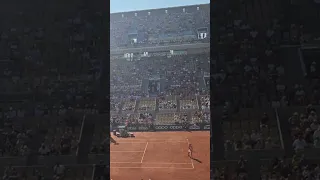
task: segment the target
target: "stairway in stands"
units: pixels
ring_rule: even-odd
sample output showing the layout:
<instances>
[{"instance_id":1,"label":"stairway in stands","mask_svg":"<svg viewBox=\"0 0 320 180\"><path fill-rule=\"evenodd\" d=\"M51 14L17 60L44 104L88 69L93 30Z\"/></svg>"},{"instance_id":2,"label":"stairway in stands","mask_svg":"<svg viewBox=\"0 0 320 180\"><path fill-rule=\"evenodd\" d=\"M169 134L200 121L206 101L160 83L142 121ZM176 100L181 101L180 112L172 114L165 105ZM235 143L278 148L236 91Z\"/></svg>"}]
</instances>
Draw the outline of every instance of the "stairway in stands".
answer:
<instances>
[{"instance_id":1,"label":"stairway in stands","mask_svg":"<svg viewBox=\"0 0 320 180\"><path fill-rule=\"evenodd\" d=\"M176 100L177 104L177 111L180 112L180 101L179 96L176 96L177 102Z\"/></svg>"},{"instance_id":2,"label":"stairway in stands","mask_svg":"<svg viewBox=\"0 0 320 180\"><path fill-rule=\"evenodd\" d=\"M203 77L199 77L198 79L199 85L199 89L206 89L206 87Z\"/></svg>"},{"instance_id":3,"label":"stairway in stands","mask_svg":"<svg viewBox=\"0 0 320 180\"><path fill-rule=\"evenodd\" d=\"M143 79L142 81L141 90L143 93L148 93L149 80L147 79Z\"/></svg>"}]
</instances>

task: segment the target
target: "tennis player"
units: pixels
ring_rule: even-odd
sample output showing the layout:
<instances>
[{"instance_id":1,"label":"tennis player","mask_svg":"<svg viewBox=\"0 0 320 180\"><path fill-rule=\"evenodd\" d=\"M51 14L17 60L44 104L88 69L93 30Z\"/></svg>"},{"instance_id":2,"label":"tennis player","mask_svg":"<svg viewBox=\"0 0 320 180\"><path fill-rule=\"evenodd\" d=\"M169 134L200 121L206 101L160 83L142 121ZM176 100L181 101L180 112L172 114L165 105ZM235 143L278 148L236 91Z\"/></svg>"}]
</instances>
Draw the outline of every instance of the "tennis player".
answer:
<instances>
[{"instance_id":1,"label":"tennis player","mask_svg":"<svg viewBox=\"0 0 320 180\"><path fill-rule=\"evenodd\" d=\"M188 155L192 160L193 158L193 154L192 156L193 152L193 148L192 144L189 144L188 149Z\"/></svg>"}]
</instances>

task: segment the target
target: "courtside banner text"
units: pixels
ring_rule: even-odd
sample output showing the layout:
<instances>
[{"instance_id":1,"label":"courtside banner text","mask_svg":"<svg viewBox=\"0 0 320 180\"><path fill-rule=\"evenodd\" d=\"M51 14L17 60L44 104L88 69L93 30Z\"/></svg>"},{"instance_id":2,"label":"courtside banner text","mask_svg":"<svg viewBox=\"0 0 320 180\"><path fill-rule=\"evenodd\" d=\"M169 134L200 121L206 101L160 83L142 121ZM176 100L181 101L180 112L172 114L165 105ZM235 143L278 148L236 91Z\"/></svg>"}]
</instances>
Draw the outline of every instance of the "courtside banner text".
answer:
<instances>
[{"instance_id":1,"label":"courtside banner text","mask_svg":"<svg viewBox=\"0 0 320 180\"><path fill-rule=\"evenodd\" d=\"M150 128L146 126L136 125L130 125L132 126L128 126L128 131L134 131L138 132L145 131L149 131L153 130L158 131L180 131L187 130L181 125L154 125L154 129L150 129ZM189 126L188 130L193 131L200 131L198 130L205 131L209 131L210 129L210 124L201 124L199 125L193 125Z\"/></svg>"}]
</instances>

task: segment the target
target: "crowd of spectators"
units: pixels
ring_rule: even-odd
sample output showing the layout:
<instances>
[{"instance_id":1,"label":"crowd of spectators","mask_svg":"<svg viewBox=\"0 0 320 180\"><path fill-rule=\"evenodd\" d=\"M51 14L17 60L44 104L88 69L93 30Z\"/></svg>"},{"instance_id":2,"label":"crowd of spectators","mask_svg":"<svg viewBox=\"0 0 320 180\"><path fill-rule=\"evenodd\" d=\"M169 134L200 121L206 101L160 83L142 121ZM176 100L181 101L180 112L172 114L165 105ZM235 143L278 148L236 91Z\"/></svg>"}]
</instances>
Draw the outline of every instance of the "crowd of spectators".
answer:
<instances>
[{"instance_id":1,"label":"crowd of spectators","mask_svg":"<svg viewBox=\"0 0 320 180\"><path fill-rule=\"evenodd\" d=\"M204 111L195 111L192 115L191 113L191 118L192 124L197 123L204 123L202 122L209 124L210 124L210 112Z\"/></svg>"},{"instance_id":2,"label":"crowd of spectators","mask_svg":"<svg viewBox=\"0 0 320 180\"><path fill-rule=\"evenodd\" d=\"M200 123L205 123L210 124L210 113L208 109L202 110L199 108L199 104L202 103L201 96L195 96L191 98L187 99L183 99L177 100L175 95L168 97L132 99L125 99L124 102L119 102L120 105L118 107L123 109L120 111L114 111L110 118L110 122L113 126L129 124L130 125L143 125L152 123L156 123L157 125L166 124L168 125L173 124L180 124L187 123L191 124ZM185 116L181 116L180 113L185 113ZM156 118L150 117L155 115ZM137 107L136 109L133 107Z\"/></svg>"},{"instance_id":3,"label":"crowd of spectators","mask_svg":"<svg viewBox=\"0 0 320 180\"><path fill-rule=\"evenodd\" d=\"M81 11L77 10L67 2L62 9L67 9L55 14L52 10L39 8L34 11L23 9L23 5L16 7L11 11L7 9L8 14L2 13L2 17L0 33L0 44L1 48L0 55L0 80L1 84L0 91L1 100L0 111L0 140L1 170L2 179L42 179L47 178L56 179L80 177L88 179L92 177L94 169L92 165L87 165L92 172L87 171L75 162L69 162L75 165L56 165L53 170L47 161L45 166L35 167L33 156L46 160L46 157L66 155L75 156L78 149L78 144L82 120L81 114L98 114L97 99L93 96L98 85L99 67L97 46L101 42L97 34L101 30L94 28L100 24L101 14L88 11L87 7L81 7ZM3 171L3 165L13 164ZM81 177L79 171L83 171Z\"/></svg>"},{"instance_id":4,"label":"crowd of spectators","mask_svg":"<svg viewBox=\"0 0 320 180\"><path fill-rule=\"evenodd\" d=\"M174 110L178 107L177 106L176 100L167 99L163 98L162 98L160 99L159 100L159 110Z\"/></svg>"},{"instance_id":5,"label":"crowd of spectators","mask_svg":"<svg viewBox=\"0 0 320 180\"><path fill-rule=\"evenodd\" d=\"M243 180L248 178L248 171L249 171L247 166L248 161L242 156L241 155L239 161L224 161L218 162L213 164L213 168L211 171L211 178L215 180L217 179L221 179L225 180L230 179L239 179Z\"/></svg>"},{"instance_id":6,"label":"crowd of spectators","mask_svg":"<svg viewBox=\"0 0 320 180\"><path fill-rule=\"evenodd\" d=\"M181 110L196 109L198 109L198 103L195 98L192 98L188 99L180 100L180 106Z\"/></svg>"},{"instance_id":7,"label":"crowd of spectators","mask_svg":"<svg viewBox=\"0 0 320 180\"><path fill-rule=\"evenodd\" d=\"M29 155L30 151L30 149L28 146L32 140L33 135L31 130L25 129L20 129L19 131L14 127L10 128L7 128L1 132L1 146L0 150L1 156L25 156Z\"/></svg>"},{"instance_id":8,"label":"crowd of spectators","mask_svg":"<svg viewBox=\"0 0 320 180\"><path fill-rule=\"evenodd\" d=\"M210 32L210 5L200 5L194 6L160 9L151 11L148 10L137 12L115 13L110 16L110 27L111 47L116 48L138 46L153 46L165 44L178 44L199 41L194 32L202 28L206 28L206 32ZM209 38L205 40L209 43Z\"/></svg>"},{"instance_id":9,"label":"crowd of spectators","mask_svg":"<svg viewBox=\"0 0 320 180\"><path fill-rule=\"evenodd\" d=\"M201 77L201 73L210 73L209 64L209 53L201 53L196 55L174 55L170 57L144 57L137 61L128 61L122 58L116 59L114 63L111 63L111 82L110 80L111 89L115 89L112 93L116 91L120 91L122 96L126 93L127 97L131 96L146 96L147 94L143 92L141 86L142 86L143 80L151 78L155 75L160 75L169 85L165 87L164 94L179 95L183 97L191 96L195 94L199 94L203 92L204 87L199 87L199 81L204 81ZM179 68L179 72L175 70Z\"/></svg>"},{"instance_id":10,"label":"crowd of spectators","mask_svg":"<svg viewBox=\"0 0 320 180\"><path fill-rule=\"evenodd\" d=\"M223 122L225 141L225 151L236 151L254 149L254 150L269 149L277 149L281 147L281 142L280 144L281 139L279 139L279 133L275 119L269 119L268 113L264 113L262 117L260 117L260 122L256 120L260 115L258 111L249 115L245 112L240 111L234 115L230 115L226 110L223 117Z\"/></svg>"},{"instance_id":11,"label":"crowd of spectators","mask_svg":"<svg viewBox=\"0 0 320 180\"><path fill-rule=\"evenodd\" d=\"M177 44L203 42L209 42L210 33L210 19L209 17L210 9L208 5L195 6L163 9L148 11L117 13L111 15L110 35L111 39L110 41L112 49L123 48L151 46L156 46L168 44ZM186 97L198 94L203 93L204 89L199 87L199 78L202 72L209 72L209 61L210 63L209 53L199 53L194 55L177 54L173 54L169 56L153 56L146 54L142 56L133 54L134 57L126 58L119 56L111 56L111 62L110 83L112 91L111 95L116 94L113 100L134 97L145 97L149 94L143 91L143 85L144 81L149 79L156 75L162 77L166 82L162 94L165 95ZM177 109L177 104L171 100L167 101L159 100L159 109ZM123 110L133 109L132 105L129 107L125 106ZM199 33L205 33L205 37L199 38ZM117 103L112 102L113 108ZM145 107L138 107L140 110Z\"/></svg>"},{"instance_id":12,"label":"crowd of spectators","mask_svg":"<svg viewBox=\"0 0 320 180\"><path fill-rule=\"evenodd\" d=\"M204 110L210 110L210 97L208 96L203 96L203 98L202 96L200 100L201 102L201 109Z\"/></svg>"},{"instance_id":13,"label":"crowd of spectators","mask_svg":"<svg viewBox=\"0 0 320 180\"><path fill-rule=\"evenodd\" d=\"M59 163L58 163L53 166L54 167L38 166L22 166L16 167L9 165L11 166L6 167L4 171L4 176L1 178L5 180L12 179L21 179L25 180L30 179L45 179L51 177L51 179L66 179L81 178L90 179L94 170L94 166L92 165L63 165Z\"/></svg>"},{"instance_id":14,"label":"crowd of spectators","mask_svg":"<svg viewBox=\"0 0 320 180\"><path fill-rule=\"evenodd\" d=\"M306 158L304 154L296 154L291 158L284 156L281 158L277 156L271 159L260 160L261 165L260 165L258 174L260 173L259 179L265 180L278 179L319 179L319 160ZM245 156L240 156L240 160L236 161L226 161L216 162L213 164L214 168L211 172L212 174L212 179L225 179L223 180L232 179L248 179L249 175L249 167L251 162L244 157Z\"/></svg>"},{"instance_id":15,"label":"crowd of spectators","mask_svg":"<svg viewBox=\"0 0 320 180\"><path fill-rule=\"evenodd\" d=\"M303 154L297 154L290 158L285 157L281 158L276 157L273 159L268 161L264 161L262 167L261 165L261 169L262 179L283 178L296 179L318 179L319 177L319 161L316 159L310 159L306 158Z\"/></svg>"},{"instance_id":16,"label":"crowd of spectators","mask_svg":"<svg viewBox=\"0 0 320 180\"><path fill-rule=\"evenodd\" d=\"M288 123L290 124L292 139L293 137L293 148L298 152L302 150L302 151L306 148L319 148L319 137L320 139L319 133L320 135L319 120L316 111L316 110L312 105L308 105L305 110L304 112L294 112L290 118L288 119Z\"/></svg>"},{"instance_id":17,"label":"crowd of spectators","mask_svg":"<svg viewBox=\"0 0 320 180\"><path fill-rule=\"evenodd\" d=\"M319 20L319 15L307 18L307 14L319 12L317 2L281 1L271 1L260 0L256 1L231 1L228 6L233 7L216 12L215 24L218 35L215 39L219 49L216 58L220 64L214 80L219 83L215 87L213 100L215 108L219 105L226 106L216 113L222 112L221 116L224 137L225 157L215 162L214 179L233 179L232 175L238 179L247 179L238 172L239 168L234 161L227 160L235 157L230 154L232 150L234 155L242 153L259 160L263 165L260 172L261 177L253 178L270 179L318 179L318 156L315 149L319 147L318 133L319 129L319 119L317 115L319 102L319 81L317 60L319 56L318 40L319 34L311 24ZM284 152L290 156L283 160L275 159L273 164L266 163L275 151L280 154ZM251 176L256 173L252 168L245 171ZM261 115L270 109L272 113L267 112L261 119ZM291 151L295 156L289 155ZM224 164L223 166L218 166L219 163ZM212 126L212 132L216 127ZM298 8L300 13L295 12ZM304 159L301 153L305 155Z\"/></svg>"}]
</instances>

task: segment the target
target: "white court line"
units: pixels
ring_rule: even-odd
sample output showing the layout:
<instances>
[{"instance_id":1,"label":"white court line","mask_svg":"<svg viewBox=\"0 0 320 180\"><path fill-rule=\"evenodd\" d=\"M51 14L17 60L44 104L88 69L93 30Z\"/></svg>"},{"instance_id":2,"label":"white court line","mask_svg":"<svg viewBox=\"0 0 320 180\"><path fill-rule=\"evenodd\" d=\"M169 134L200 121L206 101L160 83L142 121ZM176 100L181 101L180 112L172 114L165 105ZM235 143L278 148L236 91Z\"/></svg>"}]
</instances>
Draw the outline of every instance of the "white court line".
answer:
<instances>
[{"instance_id":1,"label":"white court line","mask_svg":"<svg viewBox=\"0 0 320 180\"><path fill-rule=\"evenodd\" d=\"M149 162L151 163L146 162L140 163L142 162L109 162L112 164L154 164L163 165L161 164L166 165L191 165L191 163L164 163L158 162L160 163L154 162L156 163Z\"/></svg>"},{"instance_id":2,"label":"white court line","mask_svg":"<svg viewBox=\"0 0 320 180\"><path fill-rule=\"evenodd\" d=\"M118 144L122 144L120 143L125 144L125 143L132 144L147 143L147 142L152 143L185 143L185 141L146 141L136 142L128 141L124 141L120 142L122 141L117 141ZM114 145L117 146L119 145Z\"/></svg>"},{"instance_id":3,"label":"white court line","mask_svg":"<svg viewBox=\"0 0 320 180\"><path fill-rule=\"evenodd\" d=\"M109 167L112 169L194 169L192 168L183 168L169 167Z\"/></svg>"},{"instance_id":4,"label":"white court line","mask_svg":"<svg viewBox=\"0 0 320 180\"><path fill-rule=\"evenodd\" d=\"M117 141L118 145L113 145L115 146L119 146L119 144L126 144L124 143L131 144L142 144L147 142L136 142L124 141L126 142Z\"/></svg>"},{"instance_id":5,"label":"white court line","mask_svg":"<svg viewBox=\"0 0 320 180\"><path fill-rule=\"evenodd\" d=\"M111 165L112 163L115 164L127 164L125 163L132 164L141 164L141 162L110 162Z\"/></svg>"},{"instance_id":6,"label":"white court line","mask_svg":"<svg viewBox=\"0 0 320 180\"><path fill-rule=\"evenodd\" d=\"M193 161L190 157L190 160L192 165L192 169L194 169L194 166ZM188 145L189 147L190 143L188 139L187 140Z\"/></svg>"},{"instance_id":7,"label":"white court line","mask_svg":"<svg viewBox=\"0 0 320 180\"><path fill-rule=\"evenodd\" d=\"M131 153L136 152L143 153L145 151L109 151L112 152L119 153L126 152Z\"/></svg>"},{"instance_id":8,"label":"white court line","mask_svg":"<svg viewBox=\"0 0 320 180\"><path fill-rule=\"evenodd\" d=\"M141 163L142 163L147 149L149 141L148 143L147 141L145 148L141 159Z\"/></svg>"},{"instance_id":9,"label":"white court line","mask_svg":"<svg viewBox=\"0 0 320 180\"><path fill-rule=\"evenodd\" d=\"M160 139L136 139L138 138L130 139L124 139L122 140L127 140L130 141L128 140L133 141L154 141L152 140L157 141L169 141L167 140L171 138L169 136L168 138ZM177 140L171 139L171 141L182 141L186 139L175 139ZM120 139L117 139L121 141L121 137Z\"/></svg>"}]
</instances>

